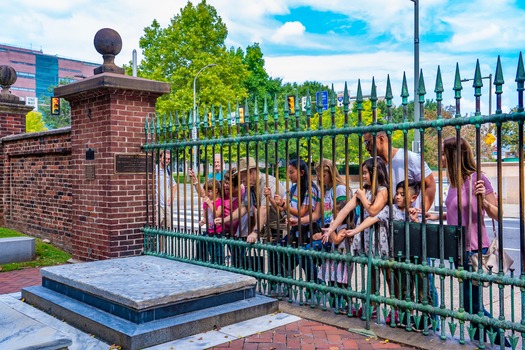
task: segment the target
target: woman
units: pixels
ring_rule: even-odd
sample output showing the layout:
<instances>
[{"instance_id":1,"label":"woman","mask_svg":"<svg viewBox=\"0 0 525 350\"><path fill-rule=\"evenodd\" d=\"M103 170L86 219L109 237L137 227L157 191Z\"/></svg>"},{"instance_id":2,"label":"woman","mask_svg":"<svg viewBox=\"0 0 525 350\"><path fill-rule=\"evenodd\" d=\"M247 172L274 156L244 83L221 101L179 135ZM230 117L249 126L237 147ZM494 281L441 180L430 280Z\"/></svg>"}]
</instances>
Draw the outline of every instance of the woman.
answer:
<instances>
[{"instance_id":1,"label":"woman","mask_svg":"<svg viewBox=\"0 0 525 350\"><path fill-rule=\"evenodd\" d=\"M460 138L460 155L458 160L457 153L458 144L455 137L444 139L443 146L443 165L446 169L449 184L449 188L445 202L446 211L443 215L443 220L447 220L448 225L458 225L458 205L460 205L462 226L466 227L464 268L468 270L471 256L478 253L479 248L485 254L490 244L490 240L483 219L478 222L478 200L482 201L481 206L482 210L481 215L482 219L486 214L493 219L497 219L499 210L493 188L489 180L483 173L476 174L476 164L471 147L464 138ZM476 315L481 309L486 316L492 317L479 303L480 286L468 283L463 283L464 308L468 313ZM427 214L427 218L431 220L439 220L438 214ZM479 331L477 323L471 323L477 328L473 339L479 339ZM479 223L481 225L482 241L478 242L478 227ZM461 204L458 203L458 188L461 192ZM495 344L500 344L500 337L496 336ZM505 345L511 346L505 338Z\"/></svg>"}]
</instances>

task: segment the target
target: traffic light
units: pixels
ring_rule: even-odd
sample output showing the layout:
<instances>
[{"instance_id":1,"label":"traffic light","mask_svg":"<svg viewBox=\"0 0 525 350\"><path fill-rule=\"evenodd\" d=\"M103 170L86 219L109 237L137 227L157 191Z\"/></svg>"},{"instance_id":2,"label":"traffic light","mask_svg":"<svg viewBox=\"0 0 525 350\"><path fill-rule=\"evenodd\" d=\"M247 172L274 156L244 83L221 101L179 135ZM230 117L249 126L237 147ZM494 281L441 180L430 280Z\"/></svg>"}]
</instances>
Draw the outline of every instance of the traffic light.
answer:
<instances>
[{"instance_id":1,"label":"traffic light","mask_svg":"<svg viewBox=\"0 0 525 350\"><path fill-rule=\"evenodd\" d=\"M244 109L243 107L239 107L238 111L239 113L239 120L240 124L244 124Z\"/></svg>"},{"instance_id":2,"label":"traffic light","mask_svg":"<svg viewBox=\"0 0 525 350\"><path fill-rule=\"evenodd\" d=\"M59 115L60 113L60 98L54 97L52 97L51 100L51 115Z\"/></svg>"},{"instance_id":3,"label":"traffic light","mask_svg":"<svg viewBox=\"0 0 525 350\"><path fill-rule=\"evenodd\" d=\"M295 114L295 100L294 96L288 96L288 105L290 113L291 114Z\"/></svg>"}]
</instances>

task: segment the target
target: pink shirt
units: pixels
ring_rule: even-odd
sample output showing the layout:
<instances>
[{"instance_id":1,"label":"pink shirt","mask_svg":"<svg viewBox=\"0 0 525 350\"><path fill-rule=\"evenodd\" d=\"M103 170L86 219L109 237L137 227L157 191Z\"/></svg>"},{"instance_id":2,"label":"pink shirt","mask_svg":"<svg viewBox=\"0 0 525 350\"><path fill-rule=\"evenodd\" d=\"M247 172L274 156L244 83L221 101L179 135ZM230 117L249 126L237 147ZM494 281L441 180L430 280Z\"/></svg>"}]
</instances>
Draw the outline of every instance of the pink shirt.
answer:
<instances>
[{"instance_id":1,"label":"pink shirt","mask_svg":"<svg viewBox=\"0 0 525 350\"><path fill-rule=\"evenodd\" d=\"M470 233L467 232L465 242L466 251L474 251L478 250L478 211L477 198L474 194L474 187L472 187L472 197L471 201L472 219ZM447 224L452 225L458 225L458 207L457 188L449 187L445 203L447 214ZM472 174L472 176L463 183L461 195L462 197L462 226L467 227L469 222L468 205L468 198L470 191L470 186L475 184L476 174ZM485 210L482 208L482 229L482 247L484 248L489 247L490 243L483 218L485 217ZM494 192L493 188L487 177L483 174L481 174L481 178L484 182L486 190L486 195Z\"/></svg>"},{"instance_id":2,"label":"pink shirt","mask_svg":"<svg viewBox=\"0 0 525 350\"><path fill-rule=\"evenodd\" d=\"M214 225L214 220L213 213L204 201L203 204L203 209L205 213L208 217L207 220L209 221L207 222L208 228L208 234L212 235L214 234L218 234L222 232L222 225ZM223 199L219 197L220 198L217 198L214 204L215 204L215 210L219 207L223 205Z\"/></svg>"}]
</instances>

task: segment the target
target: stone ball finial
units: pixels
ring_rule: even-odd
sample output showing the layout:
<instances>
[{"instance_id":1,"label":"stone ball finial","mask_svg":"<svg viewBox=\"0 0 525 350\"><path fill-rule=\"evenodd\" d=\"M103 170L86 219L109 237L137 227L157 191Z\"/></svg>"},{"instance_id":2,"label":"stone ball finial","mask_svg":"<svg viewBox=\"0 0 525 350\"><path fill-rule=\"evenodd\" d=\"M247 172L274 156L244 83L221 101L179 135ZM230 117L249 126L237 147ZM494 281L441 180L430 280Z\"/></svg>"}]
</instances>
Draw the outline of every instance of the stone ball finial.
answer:
<instances>
[{"instance_id":1,"label":"stone ball finial","mask_svg":"<svg viewBox=\"0 0 525 350\"><path fill-rule=\"evenodd\" d=\"M13 67L5 65L0 65L0 85L2 89L1 92L3 94L9 94L9 88L16 82L17 78L16 70Z\"/></svg>"},{"instance_id":2,"label":"stone ball finial","mask_svg":"<svg viewBox=\"0 0 525 350\"><path fill-rule=\"evenodd\" d=\"M122 48L122 40L118 32L110 28L104 28L99 30L96 34L94 38L94 44L95 48L103 57L104 61L102 65L94 69L94 74L100 74L106 72L110 72L115 73L124 74L124 69L120 67L116 66L114 62L115 56L119 54Z\"/></svg>"},{"instance_id":3,"label":"stone ball finial","mask_svg":"<svg viewBox=\"0 0 525 350\"><path fill-rule=\"evenodd\" d=\"M24 102L19 100L21 99L17 96L10 93L10 87L16 82L17 78L16 70L12 67L7 65L0 65L0 85L1 89L0 94L0 103L7 103L24 104Z\"/></svg>"}]
</instances>

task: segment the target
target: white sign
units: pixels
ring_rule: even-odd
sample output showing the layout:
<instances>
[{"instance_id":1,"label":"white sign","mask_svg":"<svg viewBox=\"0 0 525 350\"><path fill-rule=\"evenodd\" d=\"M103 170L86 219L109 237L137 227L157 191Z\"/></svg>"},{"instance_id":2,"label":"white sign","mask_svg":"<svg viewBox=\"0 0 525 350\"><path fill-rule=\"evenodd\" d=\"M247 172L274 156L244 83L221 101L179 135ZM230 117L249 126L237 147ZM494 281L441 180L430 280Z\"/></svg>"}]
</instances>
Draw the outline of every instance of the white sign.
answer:
<instances>
[{"instance_id":1,"label":"white sign","mask_svg":"<svg viewBox=\"0 0 525 350\"><path fill-rule=\"evenodd\" d=\"M344 97L342 94L339 94L337 98L337 101L338 107L343 107L343 103Z\"/></svg>"},{"instance_id":2,"label":"white sign","mask_svg":"<svg viewBox=\"0 0 525 350\"><path fill-rule=\"evenodd\" d=\"M306 104L307 100L306 97L301 97L301 107L302 111L306 111Z\"/></svg>"},{"instance_id":3,"label":"white sign","mask_svg":"<svg viewBox=\"0 0 525 350\"><path fill-rule=\"evenodd\" d=\"M236 124L236 117L234 112L231 112L230 115L230 119L231 123L230 121L231 126L235 126Z\"/></svg>"},{"instance_id":4,"label":"white sign","mask_svg":"<svg viewBox=\"0 0 525 350\"><path fill-rule=\"evenodd\" d=\"M34 108L34 110L37 110L38 108L38 98L34 97L27 97L25 100L26 105L35 107Z\"/></svg>"},{"instance_id":5,"label":"white sign","mask_svg":"<svg viewBox=\"0 0 525 350\"><path fill-rule=\"evenodd\" d=\"M197 140L197 129L198 128L194 127L192 129L192 139L193 141Z\"/></svg>"}]
</instances>

